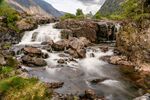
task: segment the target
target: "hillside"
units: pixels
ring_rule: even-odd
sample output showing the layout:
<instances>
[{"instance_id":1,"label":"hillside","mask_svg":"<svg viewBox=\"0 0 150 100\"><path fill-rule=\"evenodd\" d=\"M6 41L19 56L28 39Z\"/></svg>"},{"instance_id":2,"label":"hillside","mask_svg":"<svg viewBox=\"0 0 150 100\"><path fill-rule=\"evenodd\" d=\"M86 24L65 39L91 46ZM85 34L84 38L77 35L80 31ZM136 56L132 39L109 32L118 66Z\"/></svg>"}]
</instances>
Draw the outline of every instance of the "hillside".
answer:
<instances>
[{"instance_id":1,"label":"hillside","mask_svg":"<svg viewBox=\"0 0 150 100\"><path fill-rule=\"evenodd\" d=\"M21 12L26 12L27 14L34 15L50 16L59 17L63 15L62 13L55 9L52 5L48 3L43 0L7 0L8 3L14 8L18 11Z\"/></svg>"},{"instance_id":2,"label":"hillside","mask_svg":"<svg viewBox=\"0 0 150 100\"><path fill-rule=\"evenodd\" d=\"M99 11L102 16L106 16L111 14L120 9L120 4L125 0L106 0L105 2Z\"/></svg>"}]
</instances>

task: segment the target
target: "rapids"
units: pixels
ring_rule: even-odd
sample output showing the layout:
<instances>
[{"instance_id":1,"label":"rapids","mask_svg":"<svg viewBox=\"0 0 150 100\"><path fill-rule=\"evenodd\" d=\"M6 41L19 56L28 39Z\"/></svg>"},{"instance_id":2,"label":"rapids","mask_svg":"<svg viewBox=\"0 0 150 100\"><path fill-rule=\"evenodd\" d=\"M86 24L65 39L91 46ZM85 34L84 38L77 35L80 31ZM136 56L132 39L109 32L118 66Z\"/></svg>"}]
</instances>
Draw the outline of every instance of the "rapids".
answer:
<instances>
[{"instance_id":1,"label":"rapids","mask_svg":"<svg viewBox=\"0 0 150 100\"><path fill-rule=\"evenodd\" d=\"M94 90L97 94L98 95L103 96L107 100L128 100L131 96L131 98L134 97L134 91L129 88L133 85L129 84L123 80L121 75L119 71L118 70L118 66L115 66L103 61L99 59L100 57L109 55L113 55L113 50L111 47L108 52L105 53L100 51L99 45L96 46L86 47L86 58L82 59L76 59L73 61L68 62L65 64L61 64L57 63L58 59L62 59L61 58L68 60L71 56L63 52L56 52L54 51L51 53L43 49L41 50L44 52L48 53L49 57L49 58L45 59L48 64L48 65L43 68L32 68L28 66L21 66L26 69L27 69L30 75L36 77L38 77L41 81L48 82L64 82L64 83L63 87L55 90L57 92L65 94L74 94L79 95L83 93L86 89L90 89ZM19 46L24 45L28 45L35 46L40 48L40 43L48 40L51 39L55 42L59 40L61 40L60 30L56 29L53 28L54 23L50 23L52 24L43 25L32 31L26 31L21 41L18 45ZM99 80L101 81L96 84L91 82L91 81L96 79L101 79ZM65 57L60 57L59 55L64 53ZM91 54L95 55L93 56L95 57L91 57Z\"/></svg>"}]
</instances>

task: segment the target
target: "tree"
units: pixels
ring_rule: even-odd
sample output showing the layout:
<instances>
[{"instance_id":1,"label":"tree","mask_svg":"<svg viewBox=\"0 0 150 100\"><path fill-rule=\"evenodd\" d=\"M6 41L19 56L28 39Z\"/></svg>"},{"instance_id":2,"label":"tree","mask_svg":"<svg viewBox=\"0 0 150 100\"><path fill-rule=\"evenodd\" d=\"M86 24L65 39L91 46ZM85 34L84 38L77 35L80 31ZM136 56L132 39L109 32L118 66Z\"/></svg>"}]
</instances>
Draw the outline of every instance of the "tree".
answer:
<instances>
[{"instance_id":1,"label":"tree","mask_svg":"<svg viewBox=\"0 0 150 100\"><path fill-rule=\"evenodd\" d=\"M77 9L76 14L76 16L84 16L84 14L82 10L83 9Z\"/></svg>"}]
</instances>

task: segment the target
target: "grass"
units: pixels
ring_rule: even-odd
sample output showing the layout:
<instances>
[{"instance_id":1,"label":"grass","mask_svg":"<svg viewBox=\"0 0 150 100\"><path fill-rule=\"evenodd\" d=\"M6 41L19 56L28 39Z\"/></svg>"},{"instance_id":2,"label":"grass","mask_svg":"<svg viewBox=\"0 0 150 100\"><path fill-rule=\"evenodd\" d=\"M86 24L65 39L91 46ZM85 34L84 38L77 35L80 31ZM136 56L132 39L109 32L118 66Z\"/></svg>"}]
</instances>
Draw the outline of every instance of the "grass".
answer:
<instances>
[{"instance_id":1,"label":"grass","mask_svg":"<svg viewBox=\"0 0 150 100\"><path fill-rule=\"evenodd\" d=\"M51 97L51 93L48 93L46 88L44 84L39 82L38 79L34 78L25 79L17 76L15 76L5 79L1 80L0 83L0 93L4 96L0 98L2 99L9 100L46 100L44 99L49 98Z\"/></svg>"},{"instance_id":2,"label":"grass","mask_svg":"<svg viewBox=\"0 0 150 100\"><path fill-rule=\"evenodd\" d=\"M48 90L44 83L40 82L38 79L34 78L23 78L18 76L19 73L18 73L16 68L8 66L0 66L0 100L45 100L49 99L50 100L52 93L52 91L48 91Z\"/></svg>"}]
</instances>

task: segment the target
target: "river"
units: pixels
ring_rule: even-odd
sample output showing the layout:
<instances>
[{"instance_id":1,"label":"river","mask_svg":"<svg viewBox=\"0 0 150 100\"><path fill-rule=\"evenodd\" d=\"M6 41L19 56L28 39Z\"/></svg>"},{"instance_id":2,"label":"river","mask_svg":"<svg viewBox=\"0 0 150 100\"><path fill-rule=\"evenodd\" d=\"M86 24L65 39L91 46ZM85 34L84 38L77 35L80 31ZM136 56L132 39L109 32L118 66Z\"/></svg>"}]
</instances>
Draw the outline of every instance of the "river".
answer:
<instances>
[{"instance_id":1,"label":"river","mask_svg":"<svg viewBox=\"0 0 150 100\"><path fill-rule=\"evenodd\" d=\"M55 42L61 40L60 29L54 29L53 26L56 23L52 23L50 24L42 25L40 26L36 29L32 31L26 31L20 43L15 46L25 46L23 45L30 46L34 46L40 48L43 52L48 53L49 56L50 57L44 60L48 63L48 65L44 67L45 70L42 68L33 68L29 66L23 66L21 67L27 69L30 75L38 78L42 81L47 82L64 82L64 83L63 87L55 90L56 92L64 94L74 94L78 95L83 94L86 89L91 89L95 91L97 95L103 96L106 100L127 100L133 98L135 95L136 91L133 90L131 84L123 80L122 81L122 76L119 70L118 66L112 65L99 59L100 57L109 55L113 55L113 49L112 47L106 52L105 53L100 50L99 45L91 46L86 48L86 58L80 59L76 59L73 61L69 61L65 64L61 64L57 63L58 59L66 59L66 60L70 58L70 55L63 52L55 52L57 51L49 52L39 47L41 47L41 43L50 39L51 39ZM97 83L93 83L92 80L96 80L97 79L101 80ZM62 57L58 55L62 54L66 56ZM91 54L93 55L95 56L91 56Z\"/></svg>"}]
</instances>

